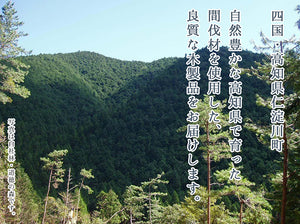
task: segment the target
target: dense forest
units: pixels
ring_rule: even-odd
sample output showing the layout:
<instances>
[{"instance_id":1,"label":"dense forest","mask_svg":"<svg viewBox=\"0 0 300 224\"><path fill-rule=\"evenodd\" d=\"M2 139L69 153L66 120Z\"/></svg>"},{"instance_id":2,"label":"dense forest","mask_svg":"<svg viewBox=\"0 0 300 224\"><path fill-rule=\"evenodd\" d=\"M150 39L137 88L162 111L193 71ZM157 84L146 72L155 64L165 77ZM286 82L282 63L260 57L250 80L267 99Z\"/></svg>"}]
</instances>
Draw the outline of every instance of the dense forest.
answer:
<instances>
[{"instance_id":1,"label":"dense forest","mask_svg":"<svg viewBox=\"0 0 300 224\"><path fill-rule=\"evenodd\" d=\"M187 81L185 77L186 67L186 58L165 58L149 63L137 61L123 61L86 51L64 54L43 54L31 56L6 57L8 50L3 48L0 53L0 73L2 81L0 96L0 121L4 123L0 127L0 181L0 223L7 223L206 223L208 210L210 211L211 223L279 223L281 214L282 172L282 154L271 150L265 136L264 127L270 128L270 109L261 101L270 97L270 84L261 76L272 69L268 66L268 56L247 51L239 52L243 59L238 66L245 71L241 78L243 85L243 104L242 113L245 121L253 121L241 131L243 161L240 166L242 182L229 181L228 171L233 165L230 159L213 159L211 163L211 193L207 195L207 162L205 158L205 151L198 151L194 154L199 161L197 166L200 186L196 193L202 197L196 202L187 189L188 166L185 133L186 117L189 110L186 92ZM286 210L286 223L300 223L299 182L299 85L299 53L295 50L286 53L286 95L290 97L287 101L286 118L290 128L288 132L290 154L289 175ZM15 118L16 182L15 216L9 214L7 194L8 147L6 138L8 131L7 118ZM201 91L199 106L203 112L208 107L206 97L208 79L206 75L209 67L209 51L205 48L197 51L201 58L201 79L199 83ZM226 47L221 47L219 65L222 69L221 93L217 98L220 102L228 99L229 69L228 58L231 54ZM12 10L13 4L9 1L6 10ZM225 116L229 112L225 107L221 112ZM5 36L1 35L1 41L5 40ZM212 203L207 205L208 198ZM200 132L204 134L204 126Z\"/></svg>"},{"instance_id":2,"label":"dense forest","mask_svg":"<svg viewBox=\"0 0 300 224\"><path fill-rule=\"evenodd\" d=\"M68 149L69 151L64 163L76 173L80 172L80 167L93 168L95 177L93 184L97 186L95 190L108 190L112 188L119 194L130 184L136 184L165 170L167 179L172 178L172 182L169 186L171 191L179 191L182 200L184 196L186 164L183 160L186 156L184 135L176 130L186 123L186 113L187 109L185 89L186 81L184 76L185 66L185 60L173 58L160 60L152 63L132 62L126 62L104 57L96 53L82 52L69 54L47 55L33 56L22 58L23 62L30 66L30 72L24 84L30 91L32 95L27 99L14 97L14 103L1 106L1 119L5 121L9 116L17 119L17 147L23 150L17 150L18 159L32 179L35 186L41 189L47 181L47 172L42 179L40 173L41 163L40 158L55 149ZM262 176L256 175L258 172L262 174L274 171L276 166L273 161L277 154L266 150L261 150L261 146L256 140L255 135L245 131L244 141L245 153L250 153L249 157L257 153L258 157L244 162L245 171L250 179L258 183L264 182ZM245 97L243 109L246 116L254 120L261 118L268 120L268 113L255 105L255 94L263 88L268 95L266 84L254 78L243 77ZM224 75L229 68L226 64L228 56L226 49L221 49ZM225 75L220 98L225 99L228 94L228 86ZM200 53L203 61L202 66L203 72L209 68L204 65L209 53L203 49ZM262 57L246 51L247 57L257 59ZM207 86L207 82L204 76L201 88L205 93Z\"/></svg>"},{"instance_id":3,"label":"dense forest","mask_svg":"<svg viewBox=\"0 0 300 224\"><path fill-rule=\"evenodd\" d=\"M186 114L188 110L185 91L186 81L184 76L186 67L184 58L168 58L149 63L121 61L90 52L78 52L67 54L28 56L19 59L30 67L24 86L30 90L31 96L26 99L17 96L13 96L13 103L1 106L1 121L13 116L16 120L16 146L17 160L29 175L36 190L42 199L45 194L49 175L47 170L42 171L43 163L39 160L55 149L68 149L68 153L64 160L64 167L72 170L74 182L80 179L80 168L93 169L94 179L88 181L96 196L102 191L107 192L112 188L120 197L127 186L136 185L153 177L158 173L165 172L164 178L170 182L163 189L171 196L163 200L170 204L183 200L186 195L187 165L186 138L178 129L186 124ZM245 129L242 134L243 143L243 175L255 183L271 186L265 175L274 174L281 167L275 161L280 156L257 141L255 134ZM269 92L267 84L254 77L243 76L244 94L243 115L259 122L268 122L268 109L256 106L256 92L268 97ZM242 52L241 56L250 60L244 60L240 67L249 67L254 65L254 61L261 61L264 56L248 52ZM229 53L225 47L220 50L221 59L220 63L225 75L229 70L228 59ZM203 48L199 53L202 59L202 74L208 69L209 51ZM229 78L224 75L220 101L228 97L228 84ZM199 165L201 185L205 185L206 166L203 158ZM227 168L229 160L213 165L212 172ZM95 209L97 203L94 196L90 197L86 196L86 201L90 209ZM207 79L203 77L200 87L203 92L207 92ZM62 184L60 191L66 187Z\"/></svg>"}]
</instances>

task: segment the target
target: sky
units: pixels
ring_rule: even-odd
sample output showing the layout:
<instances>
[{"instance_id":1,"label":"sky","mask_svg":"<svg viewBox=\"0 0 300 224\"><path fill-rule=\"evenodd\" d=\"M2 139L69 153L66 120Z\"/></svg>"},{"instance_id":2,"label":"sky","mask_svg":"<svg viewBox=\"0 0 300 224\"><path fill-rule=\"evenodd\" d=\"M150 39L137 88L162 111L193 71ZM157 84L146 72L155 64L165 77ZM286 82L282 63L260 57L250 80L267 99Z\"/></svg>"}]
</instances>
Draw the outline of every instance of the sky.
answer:
<instances>
[{"instance_id":1,"label":"sky","mask_svg":"<svg viewBox=\"0 0 300 224\"><path fill-rule=\"evenodd\" d=\"M209 1L197 0L103 0L91 0L87 1L79 0L14 0L19 19L25 24L19 29L29 34L19 40L19 45L28 50L32 50L32 54L49 53L66 53L80 51L89 51L96 52L109 57L125 60L131 60L149 62L166 57L184 57L185 53L189 53L188 45L187 28L188 11L193 9L198 11L199 20L199 37L196 38L199 48L206 47L209 39L208 32L209 25L208 14L208 9L221 9L221 38L221 46L229 46L230 11L236 9L241 11L241 20L242 34L241 41L243 49L254 51L252 41L261 46L260 35L261 30L267 36L271 37L271 10L284 10L284 39L288 39L293 35L299 36L299 31L294 23L300 18L295 9L300 2L296 0L214 0Z\"/></svg>"}]
</instances>

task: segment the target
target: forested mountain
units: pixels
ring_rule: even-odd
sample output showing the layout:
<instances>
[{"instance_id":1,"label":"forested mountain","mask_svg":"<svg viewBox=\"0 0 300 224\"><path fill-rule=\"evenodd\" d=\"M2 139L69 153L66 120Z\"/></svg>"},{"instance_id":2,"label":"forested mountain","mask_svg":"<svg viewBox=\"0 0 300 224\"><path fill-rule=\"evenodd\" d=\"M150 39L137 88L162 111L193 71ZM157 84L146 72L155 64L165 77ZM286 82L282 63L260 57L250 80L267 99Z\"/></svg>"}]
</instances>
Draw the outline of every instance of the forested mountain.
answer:
<instances>
[{"instance_id":1,"label":"forested mountain","mask_svg":"<svg viewBox=\"0 0 300 224\"><path fill-rule=\"evenodd\" d=\"M14 116L17 121L17 135L16 144L17 158L31 178L40 195L44 193L47 181L47 172L40 174L41 166L40 157L44 156L52 150L65 148L70 151L65 159L65 167L72 167L73 172L78 174L82 167L93 169L95 178L91 184L96 191L113 189L120 195L126 186L144 181L162 171L166 172L166 177L170 182L168 186L170 192L176 190L182 200L186 190L187 154L185 147L186 141L184 133L176 132L179 127L186 125L187 101L185 71L186 67L184 58L166 58L149 63L134 61L122 61L91 52L77 52L68 54L42 55L22 57L21 61L30 66L29 74L26 78L24 85L30 90L31 96L25 100L19 97L13 97L14 103L9 105L1 105L1 121ZM243 142L243 174L248 176L250 180L259 183L264 182L263 175L274 172L278 165L274 163L275 154L256 141L255 135L245 129L242 134ZM269 116L268 111L258 108L255 103L255 94L268 95L269 90L266 84L256 78L243 76L243 116L257 121L268 122ZM220 99L228 98L229 67L228 62L229 53L225 47L220 50L220 64L222 68L222 92ZM199 52L201 59L201 79L200 84L202 97L207 91L208 51L204 49ZM261 55L248 52L242 52L243 61L240 66L247 67L262 59ZM206 168L204 164L200 166L200 183L204 185ZM227 163L224 162L213 167L217 169L226 168Z\"/></svg>"},{"instance_id":2,"label":"forested mountain","mask_svg":"<svg viewBox=\"0 0 300 224\"><path fill-rule=\"evenodd\" d=\"M23 23L18 18L13 2L9 0L2 8L0 19L0 217L0 223L61 224L171 224L203 223L214 224L246 224L293 223L298 224L300 219L300 178L299 173L300 147L300 80L299 40L291 40L287 43L295 46L286 50L287 41L273 42L261 34L262 42L276 53L269 55L256 54L248 51L238 52L243 59L238 65L243 70L242 81L242 104L243 130L238 141L242 141L242 166L230 160L230 151L240 152L231 145L226 101L229 96L230 68L228 59L231 54L225 46L218 51L219 65L222 69L222 93L213 99L219 105L214 111L221 121L222 128L215 125L208 116L211 112L210 99L206 94L208 85L209 53L206 48L197 51L201 61L200 99L195 108L190 109L187 104L186 86L187 58L166 58L148 63L133 61L122 61L91 52L80 52L65 54L47 54L19 57L30 53L18 45L18 38L28 35L18 30ZM195 121L187 118L192 114L200 117L194 124L200 125L199 135L192 139L199 144L198 150L187 149L186 131L187 123ZM240 178L232 178L235 171ZM193 150L191 163L190 156Z\"/></svg>"},{"instance_id":3,"label":"forested mountain","mask_svg":"<svg viewBox=\"0 0 300 224\"><path fill-rule=\"evenodd\" d=\"M27 99L11 95L13 104L0 105L0 120L4 121L11 117L16 118L16 146L17 160L27 173L33 184L33 189L29 180L24 177L27 185L38 193L40 199L36 198L36 203L45 197L50 172L41 168L48 159L39 160L55 150L67 149L68 152L64 159L63 166L66 170L71 167L72 180L70 184L74 186L82 180L82 168L91 169L95 178L85 180L94 191L93 195L89 196L83 192L89 211L101 208L101 204L106 200L114 200L108 203L117 206L112 210L100 210L100 213L93 213L95 218L91 223L102 223L101 220L110 220L113 211L121 212L112 223L119 223L125 219L122 214L127 207L123 204L136 202L128 202L129 189L135 189L136 194L139 190L131 186L142 184L142 187L148 187L146 181L160 173L165 172L164 179L170 182L159 186L160 190L168 193L162 203L168 206L183 200L188 195L186 186L188 165L185 133L179 130L187 124L186 117L188 110L186 90L187 82L185 77L186 58L165 58L149 63L134 61L122 61L91 52L78 52L74 53L49 55L45 54L33 56L20 57L19 60L30 66L29 73L26 77L24 85L31 93ZM244 177L257 184L256 191L261 186L271 190L270 174L274 174L281 168L277 161L281 156L259 142L254 133L244 128L240 135L243 140L242 154L243 158L241 170ZM257 107L255 94L268 97L270 93L269 85L253 76L243 75L241 79L243 83L243 104L242 115L244 119L249 118L260 125L269 124L270 111L264 107ZM216 98L223 100L228 98L229 67L228 60L230 53L224 46L219 52L222 75L221 94ZM163 212L178 212L178 217L165 217L166 224L173 218L177 220L201 220L201 217L195 217L193 212L188 214L188 208L194 203L186 198L183 207L165 207ZM228 210L224 210L224 222L237 222L230 220L230 212L239 212L239 201L232 196L225 196L222 203L212 204L212 218L215 210L223 209L224 202ZM206 48L198 51L201 58L201 79L199 83L201 90L200 99L207 93L208 82L206 74L209 67L209 53ZM50 211L55 211L53 218L66 217L61 203L52 198L67 189L65 182L56 189L51 189L49 197ZM247 51L240 52L244 60L238 66L248 68L255 65L253 61L261 61L264 56ZM200 150L194 154L199 160L199 184L203 186L207 184L207 166ZM216 171L228 169L229 159L212 163L212 182L224 178ZM80 220L84 218L85 205L80 202ZM186 206L187 217L180 218L181 210ZM248 212L245 221L252 222ZM122 208L117 198L119 196L124 207ZM202 197L207 197L203 188ZM32 211L37 208L28 205ZM156 216L159 221L164 216ZM64 178L67 183L67 171ZM40 210L36 217L41 216ZM34 195L32 191L27 195ZM269 218L262 222L267 223ZM60 194L63 200L65 196Z\"/></svg>"}]
</instances>

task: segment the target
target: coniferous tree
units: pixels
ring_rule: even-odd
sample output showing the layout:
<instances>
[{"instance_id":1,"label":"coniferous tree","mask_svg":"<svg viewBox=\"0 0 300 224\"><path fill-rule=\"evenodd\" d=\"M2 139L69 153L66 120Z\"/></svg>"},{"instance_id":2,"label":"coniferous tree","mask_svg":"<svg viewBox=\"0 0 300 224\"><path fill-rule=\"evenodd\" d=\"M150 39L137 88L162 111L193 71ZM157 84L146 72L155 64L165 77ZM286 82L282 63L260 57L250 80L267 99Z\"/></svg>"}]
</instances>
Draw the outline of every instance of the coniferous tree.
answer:
<instances>
[{"instance_id":1,"label":"coniferous tree","mask_svg":"<svg viewBox=\"0 0 300 224\"><path fill-rule=\"evenodd\" d=\"M237 198L240 205L239 218L239 224L245 223L252 224L259 223L266 224L270 223L271 219L271 211L272 207L264 197L264 190L260 189L255 192L253 186L256 185L240 175L241 180L230 180L229 177L230 176L229 171L234 167L232 163L230 168L227 170L216 171L215 175L218 182L224 184L224 187L215 193L220 197L226 195L233 195Z\"/></svg>"},{"instance_id":2,"label":"coniferous tree","mask_svg":"<svg viewBox=\"0 0 300 224\"><path fill-rule=\"evenodd\" d=\"M180 204L174 204L171 206L172 205L168 205L163 208L163 212L161 216L160 223L163 224L186 224L188 220L187 220L185 211L182 205Z\"/></svg>"},{"instance_id":3,"label":"coniferous tree","mask_svg":"<svg viewBox=\"0 0 300 224\"><path fill-rule=\"evenodd\" d=\"M160 217L161 219L162 211L163 211L160 199L161 196L166 196L167 194L163 192L157 190L160 184L166 184L170 181L163 180L161 179L165 172L161 172L163 173L157 175L157 177L141 183L141 185L144 191L143 192L143 196L142 196L146 202L147 211L148 211L149 222L150 224L155 223L159 223Z\"/></svg>"},{"instance_id":4,"label":"coniferous tree","mask_svg":"<svg viewBox=\"0 0 300 224\"><path fill-rule=\"evenodd\" d=\"M13 102L9 94L16 94L21 96L25 98L29 96L30 92L23 86L21 86L18 84L24 82L24 77L28 74L27 70L29 67L15 58L22 53L27 53L24 49L18 46L18 41L20 37L28 35L18 30L21 25L23 25L23 22L20 22L18 17L17 12L14 7L14 3L9 0L2 8L2 13L0 17L0 78L1 82L0 91L0 102L4 103Z\"/></svg>"},{"instance_id":5,"label":"coniferous tree","mask_svg":"<svg viewBox=\"0 0 300 224\"><path fill-rule=\"evenodd\" d=\"M108 223L117 224L121 223L124 219L125 218L123 212L125 208L123 207L118 198L118 196L111 188L107 193L103 191L100 192L97 197L98 199L97 209L94 213L92 221L94 223Z\"/></svg>"},{"instance_id":6,"label":"coniferous tree","mask_svg":"<svg viewBox=\"0 0 300 224\"><path fill-rule=\"evenodd\" d=\"M78 212L80 199L81 197L80 193L82 188L88 190L88 194L92 194L93 192L93 191L89 186L84 184L84 180L86 179L90 179L95 177L92 174L92 169L87 170L85 169L81 169L80 175L82 176L81 182L78 190L77 202L76 209L76 222L78 218Z\"/></svg>"},{"instance_id":7,"label":"coniferous tree","mask_svg":"<svg viewBox=\"0 0 300 224\"><path fill-rule=\"evenodd\" d=\"M193 196L189 196L185 198L185 200L182 204L183 213L184 218L184 222L179 223L207 223L208 192L205 186L200 186L200 188L196 190L195 194L200 195L200 201L195 201ZM210 219L211 223L218 224L238 223L238 218L237 214L233 214L226 208L224 203L217 202L221 200L220 194L213 191L210 196L210 212L211 214Z\"/></svg>"},{"instance_id":8,"label":"coniferous tree","mask_svg":"<svg viewBox=\"0 0 300 224\"><path fill-rule=\"evenodd\" d=\"M127 187L123 195L124 201L125 212L129 213L129 220L130 224L136 223L140 223L138 222L143 219L144 216L143 211L144 205L143 188L140 186L131 185Z\"/></svg>"},{"instance_id":9,"label":"coniferous tree","mask_svg":"<svg viewBox=\"0 0 300 224\"><path fill-rule=\"evenodd\" d=\"M210 224L211 222L211 210L210 212L211 199L210 195L211 189L211 161L217 162L223 159L230 157L229 147L226 142L229 137L229 132L223 130L227 127L228 130L228 115L224 114L222 110L225 106L224 101L223 103L217 100L214 100L213 104L219 106L213 109L210 106L210 102L211 98L209 96L205 95L203 100L199 100L198 104L196 109L192 111L199 114L199 121L194 124L199 124L202 133L199 137L200 143L201 144L198 148L204 152L203 156L207 163L207 189L208 193L207 202L207 223ZM212 113L212 109L217 115L216 120L220 120L217 126L210 118L210 114Z\"/></svg>"},{"instance_id":10,"label":"coniferous tree","mask_svg":"<svg viewBox=\"0 0 300 224\"><path fill-rule=\"evenodd\" d=\"M68 150L55 150L47 155L49 156L47 157L42 157L41 159L44 163L44 164L43 168L50 171L48 184L48 188L45 200L44 212L42 222L42 224L46 223L45 222L45 221L47 210L47 206L51 185L52 182L53 187L56 188L58 187L59 183L62 183L65 170L62 168L63 164L63 158L68 152Z\"/></svg>"}]
</instances>

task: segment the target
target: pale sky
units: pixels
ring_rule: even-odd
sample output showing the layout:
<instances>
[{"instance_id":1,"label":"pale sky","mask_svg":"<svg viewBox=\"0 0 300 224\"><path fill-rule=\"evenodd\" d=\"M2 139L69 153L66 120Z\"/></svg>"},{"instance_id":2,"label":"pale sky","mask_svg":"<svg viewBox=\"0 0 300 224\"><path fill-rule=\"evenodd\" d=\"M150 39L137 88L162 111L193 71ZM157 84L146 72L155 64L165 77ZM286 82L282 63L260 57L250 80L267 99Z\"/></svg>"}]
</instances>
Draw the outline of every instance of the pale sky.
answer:
<instances>
[{"instance_id":1,"label":"pale sky","mask_svg":"<svg viewBox=\"0 0 300 224\"><path fill-rule=\"evenodd\" d=\"M93 51L107 56L124 60L137 60L150 62L165 57L183 57L188 52L187 43L189 39L187 35L187 27L188 11L193 9L198 10L200 21L198 42L200 47L205 47L209 39L208 34L208 9L221 9L221 45L229 46L230 11L236 9L241 11L241 17L242 35L241 40L243 49L253 50L253 45L249 42L253 40L260 45L260 31L264 32L267 36L271 36L271 10L284 10L284 38L288 38L294 34L299 38L299 31L295 25L300 15L294 10L299 2L295 0L234 0L230 1L220 0L211 1L195 0L104 0L91 0L87 1L77 0L15 0L15 4L20 20L24 22L21 30L26 32L29 36L21 38L19 44L27 50L32 50L33 54L48 53L64 53L80 51Z\"/></svg>"}]
</instances>

